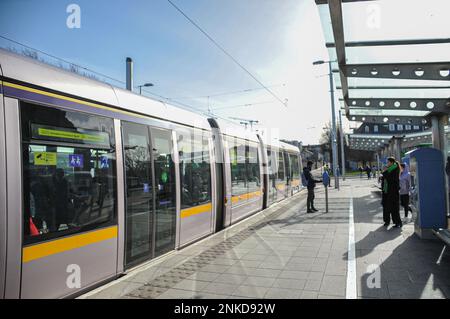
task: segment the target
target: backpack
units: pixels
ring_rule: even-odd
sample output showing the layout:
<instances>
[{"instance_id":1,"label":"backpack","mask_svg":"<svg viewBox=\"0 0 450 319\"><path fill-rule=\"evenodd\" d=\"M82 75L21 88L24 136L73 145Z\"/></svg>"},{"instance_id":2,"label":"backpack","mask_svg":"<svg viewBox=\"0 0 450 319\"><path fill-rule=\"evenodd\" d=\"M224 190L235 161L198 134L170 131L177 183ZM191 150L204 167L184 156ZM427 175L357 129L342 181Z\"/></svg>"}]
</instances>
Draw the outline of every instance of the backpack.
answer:
<instances>
[{"instance_id":1,"label":"backpack","mask_svg":"<svg viewBox=\"0 0 450 319\"><path fill-rule=\"evenodd\" d=\"M301 173L302 184L305 188L306 187L308 186L308 182L305 176L304 172Z\"/></svg>"}]
</instances>

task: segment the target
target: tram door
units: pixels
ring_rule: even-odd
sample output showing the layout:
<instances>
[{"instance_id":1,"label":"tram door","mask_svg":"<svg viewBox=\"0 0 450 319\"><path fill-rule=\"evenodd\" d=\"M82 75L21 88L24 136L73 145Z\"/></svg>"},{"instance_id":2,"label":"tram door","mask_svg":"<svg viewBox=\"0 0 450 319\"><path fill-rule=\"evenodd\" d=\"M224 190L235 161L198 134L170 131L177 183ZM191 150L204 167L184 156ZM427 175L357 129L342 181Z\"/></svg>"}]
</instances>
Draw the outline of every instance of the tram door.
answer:
<instances>
[{"instance_id":1,"label":"tram door","mask_svg":"<svg viewBox=\"0 0 450 319\"><path fill-rule=\"evenodd\" d=\"M175 171L171 149L171 132L167 130L152 128L144 125L122 122L123 132L124 156L126 183L126 224L125 265L129 267L174 249L175 245L176 221Z\"/></svg>"}]
</instances>

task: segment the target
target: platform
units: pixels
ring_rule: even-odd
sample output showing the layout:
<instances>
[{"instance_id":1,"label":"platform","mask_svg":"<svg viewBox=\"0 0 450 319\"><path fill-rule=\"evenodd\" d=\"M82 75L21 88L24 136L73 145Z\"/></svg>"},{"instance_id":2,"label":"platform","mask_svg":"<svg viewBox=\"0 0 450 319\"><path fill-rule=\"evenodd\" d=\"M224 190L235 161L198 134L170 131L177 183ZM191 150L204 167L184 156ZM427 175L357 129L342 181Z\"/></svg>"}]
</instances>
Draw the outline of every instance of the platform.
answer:
<instances>
[{"instance_id":1,"label":"platform","mask_svg":"<svg viewBox=\"0 0 450 319\"><path fill-rule=\"evenodd\" d=\"M405 224L402 229L388 228L383 227L379 189L375 179L350 178L343 182L339 191L331 188L329 192L330 211L325 213L323 185L318 187L316 193L316 206L320 211L313 214L306 214L306 192L302 192L225 230L185 248L171 253L130 271L124 276L78 298L210 299L249 298L282 299L327 298L450 298L450 252L440 240L421 240L414 233L414 225L410 222Z\"/></svg>"}]
</instances>

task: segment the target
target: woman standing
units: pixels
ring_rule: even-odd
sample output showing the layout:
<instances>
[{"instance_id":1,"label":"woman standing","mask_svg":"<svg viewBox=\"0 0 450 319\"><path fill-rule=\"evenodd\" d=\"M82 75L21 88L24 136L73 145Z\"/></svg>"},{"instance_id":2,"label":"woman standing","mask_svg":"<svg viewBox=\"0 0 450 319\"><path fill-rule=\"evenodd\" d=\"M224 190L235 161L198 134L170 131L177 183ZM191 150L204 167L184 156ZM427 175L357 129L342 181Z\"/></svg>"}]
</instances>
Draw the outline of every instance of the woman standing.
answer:
<instances>
[{"instance_id":1,"label":"woman standing","mask_svg":"<svg viewBox=\"0 0 450 319\"><path fill-rule=\"evenodd\" d=\"M402 163L401 165L400 184L400 201L401 205L404 209L405 215L405 220L408 216L408 211L412 211L410 207L409 206L409 198L410 200L409 194L411 182L411 178L410 173L408 167L406 163Z\"/></svg>"},{"instance_id":2,"label":"woman standing","mask_svg":"<svg viewBox=\"0 0 450 319\"><path fill-rule=\"evenodd\" d=\"M399 180L400 170L398 162L393 157L389 157L387 161L387 165L386 169L382 172L383 178L383 185L382 189L383 195L383 210L385 213L384 219L385 223L384 226L388 226L390 222L390 218L391 216L395 228L399 228L402 227L402 224L399 212Z\"/></svg>"}]
</instances>

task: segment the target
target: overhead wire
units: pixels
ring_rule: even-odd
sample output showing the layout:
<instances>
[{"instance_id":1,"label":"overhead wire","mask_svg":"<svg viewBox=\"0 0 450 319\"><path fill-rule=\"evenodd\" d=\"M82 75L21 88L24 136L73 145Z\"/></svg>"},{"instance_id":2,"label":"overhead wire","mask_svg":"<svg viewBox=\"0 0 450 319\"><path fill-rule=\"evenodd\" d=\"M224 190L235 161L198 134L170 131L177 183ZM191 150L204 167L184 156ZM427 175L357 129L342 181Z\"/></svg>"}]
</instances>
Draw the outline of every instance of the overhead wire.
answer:
<instances>
[{"instance_id":1,"label":"overhead wire","mask_svg":"<svg viewBox=\"0 0 450 319\"><path fill-rule=\"evenodd\" d=\"M201 27L183 11L171 0L166 0L181 14L192 24L203 34L218 48L226 55L237 65L252 78L263 88L268 92L277 100L284 106L287 107L286 101L284 102L269 88L265 85L254 75L244 66L232 55L215 40Z\"/></svg>"}]
</instances>

